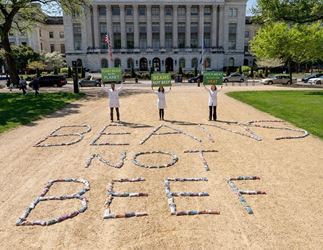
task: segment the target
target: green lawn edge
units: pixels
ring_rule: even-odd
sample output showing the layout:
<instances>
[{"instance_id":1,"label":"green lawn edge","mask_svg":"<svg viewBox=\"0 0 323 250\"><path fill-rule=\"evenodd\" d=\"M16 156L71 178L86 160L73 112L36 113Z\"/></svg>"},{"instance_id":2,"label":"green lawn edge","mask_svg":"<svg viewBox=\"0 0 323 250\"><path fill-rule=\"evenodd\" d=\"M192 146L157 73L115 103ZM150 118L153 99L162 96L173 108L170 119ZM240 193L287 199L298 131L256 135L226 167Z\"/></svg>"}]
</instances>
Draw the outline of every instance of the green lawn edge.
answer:
<instances>
[{"instance_id":1,"label":"green lawn edge","mask_svg":"<svg viewBox=\"0 0 323 250\"><path fill-rule=\"evenodd\" d=\"M306 90L302 91L298 90L278 90L276 91L234 91L226 93L229 96L237 100L247 104L259 110L267 113L278 118L289 122L298 127L306 130L310 133L323 139L323 91L311 90Z\"/></svg>"},{"instance_id":2,"label":"green lawn edge","mask_svg":"<svg viewBox=\"0 0 323 250\"><path fill-rule=\"evenodd\" d=\"M24 96L20 93L0 93L0 134L8 131L18 127L22 125L26 125L30 124L35 121L41 119L58 111L64 108L69 104L82 98L86 96L84 93L77 94L65 92L57 92L55 93L41 93L38 97L31 94ZM71 111L65 114L76 112L75 107L71 107Z\"/></svg>"}]
</instances>

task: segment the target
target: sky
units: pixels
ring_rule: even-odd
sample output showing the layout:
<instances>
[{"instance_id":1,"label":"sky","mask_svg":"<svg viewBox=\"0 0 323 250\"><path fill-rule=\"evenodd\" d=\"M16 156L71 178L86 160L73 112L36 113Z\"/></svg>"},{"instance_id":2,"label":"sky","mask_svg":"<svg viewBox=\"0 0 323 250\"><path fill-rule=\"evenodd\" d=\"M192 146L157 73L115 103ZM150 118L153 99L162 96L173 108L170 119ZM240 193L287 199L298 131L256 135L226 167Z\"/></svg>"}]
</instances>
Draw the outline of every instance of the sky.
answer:
<instances>
[{"instance_id":1,"label":"sky","mask_svg":"<svg viewBox=\"0 0 323 250\"><path fill-rule=\"evenodd\" d=\"M257 0L248 0L247 7L247 15L251 15L251 10L250 10L254 5L255 7L256 1Z\"/></svg>"}]
</instances>

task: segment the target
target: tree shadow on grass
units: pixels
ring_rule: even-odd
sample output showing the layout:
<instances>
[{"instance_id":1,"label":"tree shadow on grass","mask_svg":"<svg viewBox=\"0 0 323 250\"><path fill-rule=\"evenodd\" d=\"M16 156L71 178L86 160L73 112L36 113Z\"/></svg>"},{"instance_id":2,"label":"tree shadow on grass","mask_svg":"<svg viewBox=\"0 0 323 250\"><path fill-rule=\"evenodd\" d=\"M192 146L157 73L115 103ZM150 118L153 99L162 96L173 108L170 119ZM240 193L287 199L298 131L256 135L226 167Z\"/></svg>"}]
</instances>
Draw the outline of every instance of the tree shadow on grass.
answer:
<instances>
[{"instance_id":1,"label":"tree shadow on grass","mask_svg":"<svg viewBox=\"0 0 323 250\"><path fill-rule=\"evenodd\" d=\"M74 95L70 93L65 93L62 92L58 93L50 93L42 94L37 97L30 95L24 96L21 94L0 94L0 133L7 129L15 127L19 125L23 125L34 126L33 121L40 119L44 117L60 117L80 112L78 110L80 106L79 104L70 104L71 102L76 100L82 97L84 95Z\"/></svg>"},{"instance_id":2,"label":"tree shadow on grass","mask_svg":"<svg viewBox=\"0 0 323 250\"><path fill-rule=\"evenodd\" d=\"M311 92L304 94L307 95L321 96L323 96L323 91L314 91L316 92Z\"/></svg>"}]
</instances>

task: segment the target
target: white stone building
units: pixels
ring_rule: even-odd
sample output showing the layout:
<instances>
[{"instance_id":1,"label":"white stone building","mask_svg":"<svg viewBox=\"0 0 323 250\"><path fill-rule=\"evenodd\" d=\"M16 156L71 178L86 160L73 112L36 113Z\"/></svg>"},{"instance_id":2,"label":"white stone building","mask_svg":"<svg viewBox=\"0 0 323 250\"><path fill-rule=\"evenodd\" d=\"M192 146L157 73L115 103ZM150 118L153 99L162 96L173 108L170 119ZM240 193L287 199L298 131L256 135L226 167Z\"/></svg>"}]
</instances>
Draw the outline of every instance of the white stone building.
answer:
<instances>
[{"instance_id":1,"label":"white stone building","mask_svg":"<svg viewBox=\"0 0 323 250\"><path fill-rule=\"evenodd\" d=\"M185 0L108 0L92 0L92 6L84 10L84 15L77 17L64 15L66 59L69 66L73 60L78 60L85 67L93 71L99 71L101 67L114 66L120 66L125 70L133 70L148 71L152 68L156 71L178 71L180 66L185 72L196 68L200 69L201 51L204 46L203 60L205 69L221 70L227 66L240 66L244 64L245 32L246 0L203 0L199 1ZM113 49L113 59L110 60L106 44L104 42L104 36L109 33Z\"/></svg>"},{"instance_id":2,"label":"white stone building","mask_svg":"<svg viewBox=\"0 0 323 250\"><path fill-rule=\"evenodd\" d=\"M43 52L45 53L52 52L56 51L64 55L65 53L65 40L64 33L63 16L47 16L44 21L36 23L31 32L26 33L22 34L18 32L15 33L13 32L9 34L9 40L11 44L20 45L26 45L30 47L35 51L39 53Z\"/></svg>"}]
</instances>

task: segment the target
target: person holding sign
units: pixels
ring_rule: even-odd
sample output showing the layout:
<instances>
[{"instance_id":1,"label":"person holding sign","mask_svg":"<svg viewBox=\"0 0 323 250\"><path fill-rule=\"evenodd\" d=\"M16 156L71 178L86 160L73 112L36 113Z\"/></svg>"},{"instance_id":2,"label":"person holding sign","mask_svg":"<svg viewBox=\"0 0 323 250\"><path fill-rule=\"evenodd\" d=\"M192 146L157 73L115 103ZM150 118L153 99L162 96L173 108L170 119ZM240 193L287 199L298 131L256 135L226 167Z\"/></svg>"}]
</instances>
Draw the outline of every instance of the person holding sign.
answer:
<instances>
[{"instance_id":1,"label":"person holding sign","mask_svg":"<svg viewBox=\"0 0 323 250\"><path fill-rule=\"evenodd\" d=\"M114 109L115 107L117 117L117 121L120 121L120 116L119 109L120 105L119 100L119 94L123 87L123 82L121 82L121 86L120 87L116 89L115 87L115 83L111 83L111 88L109 89L103 85L102 86L103 90L107 93L108 93L109 100L110 114L111 122L115 121L114 120L114 114L113 116Z\"/></svg>"},{"instance_id":2,"label":"person holding sign","mask_svg":"<svg viewBox=\"0 0 323 250\"><path fill-rule=\"evenodd\" d=\"M204 84L204 88L209 92L209 99L208 103L209 107L209 121L211 121L213 117L214 122L215 121L217 120L217 92L218 94L217 86L212 84L211 89L208 89Z\"/></svg>"},{"instance_id":3,"label":"person holding sign","mask_svg":"<svg viewBox=\"0 0 323 250\"><path fill-rule=\"evenodd\" d=\"M158 91L154 91L154 92L157 96L158 97L157 102L157 106L159 110L159 116L160 120L164 120L164 110L166 107L166 101L165 94L169 92L171 90L171 86L169 90L165 92L165 91L163 86L159 86ZM153 85L152 88L153 90Z\"/></svg>"},{"instance_id":4,"label":"person holding sign","mask_svg":"<svg viewBox=\"0 0 323 250\"><path fill-rule=\"evenodd\" d=\"M217 119L217 99L218 89L216 85L222 85L223 79L223 74L224 73L220 72L208 71L210 72L204 72L203 77L203 81L204 87L209 93L209 99L208 103L209 107L209 121L213 120L216 121ZM211 89L207 89L206 85L211 85Z\"/></svg>"}]
</instances>

